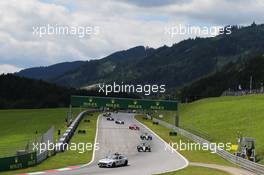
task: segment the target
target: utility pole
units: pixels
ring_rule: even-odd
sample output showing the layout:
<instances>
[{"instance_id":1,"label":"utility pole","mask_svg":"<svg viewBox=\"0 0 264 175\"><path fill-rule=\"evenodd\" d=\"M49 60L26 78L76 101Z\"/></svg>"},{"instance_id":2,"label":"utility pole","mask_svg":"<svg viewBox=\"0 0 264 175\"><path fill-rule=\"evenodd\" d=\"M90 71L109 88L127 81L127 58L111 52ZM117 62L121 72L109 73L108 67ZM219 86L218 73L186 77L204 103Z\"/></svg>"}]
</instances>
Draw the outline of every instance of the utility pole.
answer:
<instances>
[{"instance_id":1,"label":"utility pole","mask_svg":"<svg viewBox=\"0 0 264 175\"><path fill-rule=\"evenodd\" d=\"M177 109L175 117L175 126L178 127L179 127L179 111L178 110L180 109Z\"/></svg>"},{"instance_id":2,"label":"utility pole","mask_svg":"<svg viewBox=\"0 0 264 175\"><path fill-rule=\"evenodd\" d=\"M250 95L252 92L252 79L253 79L251 75L250 77Z\"/></svg>"},{"instance_id":3,"label":"utility pole","mask_svg":"<svg viewBox=\"0 0 264 175\"><path fill-rule=\"evenodd\" d=\"M72 117L72 105L70 105L69 108L69 112Z\"/></svg>"},{"instance_id":4,"label":"utility pole","mask_svg":"<svg viewBox=\"0 0 264 175\"><path fill-rule=\"evenodd\" d=\"M195 116L193 111L192 113L192 117L193 129L195 130L196 129L195 126Z\"/></svg>"}]
</instances>

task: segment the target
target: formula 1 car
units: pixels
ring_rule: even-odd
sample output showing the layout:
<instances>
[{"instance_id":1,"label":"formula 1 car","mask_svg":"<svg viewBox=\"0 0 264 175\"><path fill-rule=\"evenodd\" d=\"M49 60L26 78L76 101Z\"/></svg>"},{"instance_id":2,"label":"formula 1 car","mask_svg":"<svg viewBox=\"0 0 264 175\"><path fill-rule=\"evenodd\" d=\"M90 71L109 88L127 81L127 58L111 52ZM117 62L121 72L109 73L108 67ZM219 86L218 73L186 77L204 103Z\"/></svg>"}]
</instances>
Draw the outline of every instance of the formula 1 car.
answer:
<instances>
[{"instance_id":1,"label":"formula 1 car","mask_svg":"<svg viewBox=\"0 0 264 175\"><path fill-rule=\"evenodd\" d=\"M132 125L130 125L129 128L131 130L139 130L140 129L139 126L138 126L134 124Z\"/></svg>"},{"instance_id":2,"label":"formula 1 car","mask_svg":"<svg viewBox=\"0 0 264 175\"><path fill-rule=\"evenodd\" d=\"M104 159L100 160L99 159L98 165L100 168L104 167L109 168L111 167L126 166L128 165L128 158L125 156L118 153L115 153L115 154L108 156Z\"/></svg>"},{"instance_id":3,"label":"formula 1 car","mask_svg":"<svg viewBox=\"0 0 264 175\"><path fill-rule=\"evenodd\" d=\"M112 117L107 117L107 120L110 121L114 121L114 118Z\"/></svg>"},{"instance_id":4,"label":"formula 1 car","mask_svg":"<svg viewBox=\"0 0 264 175\"><path fill-rule=\"evenodd\" d=\"M147 133L145 133L140 136L141 140L152 140L152 136Z\"/></svg>"},{"instance_id":5,"label":"formula 1 car","mask_svg":"<svg viewBox=\"0 0 264 175\"><path fill-rule=\"evenodd\" d=\"M110 117L111 115L111 113L109 112L107 112L102 115L105 117Z\"/></svg>"},{"instance_id":6,"label":"formula 1 car","mask_svg":"<svg viewBox=\"0 0 264 175\"><path fill-rule=\"evenodd\" d=\"M123 121L119 119L114 122L117 124L124 124L124 121Z\"/></svg>"},{"instance_id":7,"label":"formula 1 car","mask_svg":"<svg viewBox=\"0 0 264 175\"><path fill-rule=\"evenodd\" d=\"M151 146L147 143L143 142L145 143L142 143L139 145L137 147L138 152L148 152L146 151L151 152Z\"/></svg>"}]
</instances>

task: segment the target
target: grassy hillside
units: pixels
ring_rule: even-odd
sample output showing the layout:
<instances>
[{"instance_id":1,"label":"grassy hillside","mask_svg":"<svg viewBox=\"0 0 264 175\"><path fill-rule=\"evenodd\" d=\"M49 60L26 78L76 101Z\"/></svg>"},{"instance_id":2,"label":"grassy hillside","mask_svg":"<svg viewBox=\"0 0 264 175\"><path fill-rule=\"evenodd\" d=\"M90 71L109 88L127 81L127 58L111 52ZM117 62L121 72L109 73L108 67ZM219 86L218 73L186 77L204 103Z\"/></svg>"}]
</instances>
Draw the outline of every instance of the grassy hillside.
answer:
<instances>
[{"instance_id":1,"label":"grassy hillside","mask_svg":"<svg viewBox=\"0 0 264 175\"><path fill-rule=\"evenodd\" d=\"M231 97L226 97L212 98L201 100L188 104L180 104L180 125L184 128L193 132L201 133L201 135L208 135L213 141L220 142L231 142L235 144L237 140L237 133L241 132L243 136L256 138L256 146L258 159L261 159L260 163L264 164L264 139L263 134L264 120L264 95L251 95L253 96ZM173 123L174 121L172 117L173 112L165 112L163 119Z\"/></svg>"},{"instance_id":2,"label":"grassy hillside","mask_svg":"<svg viewBox=\"0 0 264 175\"><path fill-rule=\"evenodd\" d=\"M10 171L4 172L0 172L0 175L8 175L25 173L32 172L47 170L52 169L63 168L63 167L79 165L88 163L92 158L93 152L92 150L85 150L83 153L81 149L78 151L68 150L68 151L61 153L56 154L56 156L51 157L46 160L40 164L34 167L30 167L25 169ZM99 113L95 113L91 116L87 115L85 115L79 126L77 130L86 130L87 134L75 134L71 140L71 143L90 143L94 144L98 114ZM90 120L90 122L84 122L85 118ZM57 122L53 119L48 121L53 121ZM51 110L50 113L54 113Z\"/></svg>"},{"instance_id":3,"label":"grassy hillside","mask_svg":"<svg viewBox=\"0 0 264 175\"><path fill-rule=\"evenodd\" d=\"M66 128L65 119L68 109L64 108L59 109L41 109L19 110L0 110L0 126L1 130L0 135L0 157L3 157L7 155L14 155L17 149L25 149L25 147L28 142L36 137L36 130L38 133L38 135L43 133L47 131L52 125L55 126L55 131L57 135L57 129L61 129L62 133ZM75 118L80 109L73 109L73 115Z\"/></svg>"}]
</instances>

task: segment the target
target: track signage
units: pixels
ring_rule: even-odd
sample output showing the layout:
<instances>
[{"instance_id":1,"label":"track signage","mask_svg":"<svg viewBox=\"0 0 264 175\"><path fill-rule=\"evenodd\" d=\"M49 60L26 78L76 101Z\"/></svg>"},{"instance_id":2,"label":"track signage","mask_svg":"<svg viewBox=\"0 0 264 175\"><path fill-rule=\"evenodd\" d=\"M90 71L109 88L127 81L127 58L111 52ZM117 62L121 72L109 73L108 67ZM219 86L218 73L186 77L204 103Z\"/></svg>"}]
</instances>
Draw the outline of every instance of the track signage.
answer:
<instances>
[{"instance_id":1,"label":"track signage","mask_svg":"<svg viewBox=\"0 0 264 175\"><path fill-rule=\"evenodd\" d=\"M118 109L133 109L154 110L177 110L178 106L178 102L176 101L153 100L139 99L132 99L120 98L104 97L84 96L72 96L71 99L71 105L74 107L84 107L97 108L104 107Z\"/></svg>"},{"instance_id":2,"label":"track signage","mask_svg":"<svg viewBox=\"0 0 264 175\"><path fill-rule=\"evenodd\" d=\"M37 163L37 157L36 152L32 152L34 153L29 153L24 155L9 157L4 158L0 158L0 171L13 170L18 169L25 168L36 165Z\"/></svg>"}]
</instances>

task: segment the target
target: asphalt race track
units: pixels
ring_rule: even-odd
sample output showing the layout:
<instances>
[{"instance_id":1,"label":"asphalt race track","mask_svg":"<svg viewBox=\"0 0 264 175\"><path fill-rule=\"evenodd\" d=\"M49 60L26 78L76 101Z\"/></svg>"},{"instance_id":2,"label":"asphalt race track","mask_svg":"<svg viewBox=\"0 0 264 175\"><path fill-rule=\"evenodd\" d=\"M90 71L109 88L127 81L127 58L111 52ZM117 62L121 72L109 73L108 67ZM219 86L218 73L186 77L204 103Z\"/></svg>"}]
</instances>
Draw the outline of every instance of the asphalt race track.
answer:
<instances>
[{"instance_id":1,"label":"asphalt race track","mask_svg":"<svg viewBox=\"0 0 264 175\"><path fill-rule=\"evenodd\" d=\"M165 142L149 130L134 119L134 114L122 113L112 114L113 119L121 119L126 123L123 125L119 125L112 121L107 121L105 117L101 116L99 117L98 124L97 142L100 148L99 150L95 151L94 160L92 163L80 169L79 169L57 173L51 173L60 175L64 174L67 175L71 174L76 175L123 175L145 175L158 174L166 172L174 171L185 167L189 164L186 159L176 152L168 151L170 150L165 151ZM128 166L124 167L112 168L99 168L97 165L98 161L111 153L115 153L117 152L123 154L127 156L129 160ZM146 132L151 134L154 139L150 142L152 146L152 152L143 152L139 153L136 148L140 141L140 134ZM140 131L129 130L128 126L132 124L136 124L140 127Z\"/></svg>"}]
</instances>

